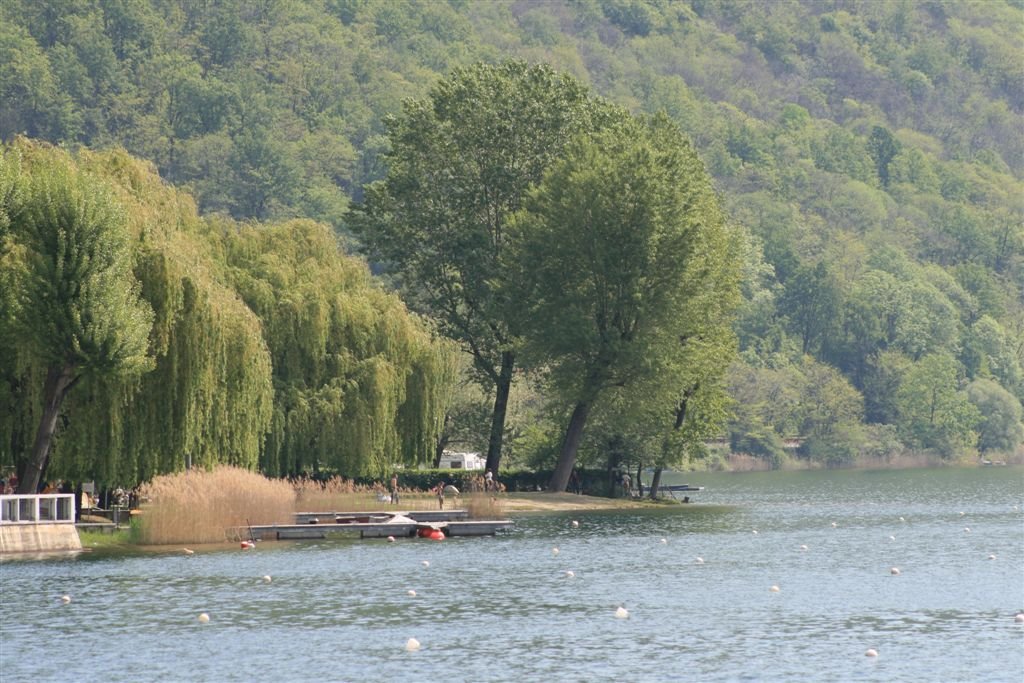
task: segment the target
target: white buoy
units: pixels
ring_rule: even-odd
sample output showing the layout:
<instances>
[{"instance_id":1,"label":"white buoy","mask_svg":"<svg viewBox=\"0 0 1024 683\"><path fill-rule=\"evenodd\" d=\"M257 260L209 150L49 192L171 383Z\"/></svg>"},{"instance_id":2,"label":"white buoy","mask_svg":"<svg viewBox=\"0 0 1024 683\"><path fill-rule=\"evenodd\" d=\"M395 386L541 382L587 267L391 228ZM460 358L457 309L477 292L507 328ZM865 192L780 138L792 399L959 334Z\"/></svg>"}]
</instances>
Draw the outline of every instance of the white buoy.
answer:
<instances>
[{"instance_id":1,"label":"white buoy","mask_svg":"<svg viewBox=\"0 0 1024 683\"><path fill-rule=\"evenodd\" d=\"M660 544L667 544L667 539L665 538L661 538L660 540Z\"/></svg>"},{"instance_id":2,"label":"white buoy","mask_svg":"<svg viewBox=\"0 0 1024 683\"><path fill-rule=\"evenodd\" d=\"M994 554L991 554L988 556L988 560L996 560L997 558L998 557Z\"/></svg>"},{"instance_id":3,"label":"white buoy","mask_svg":"<svg viewBox=\"0 0 1024 683\"><path fill-rule=\"evenodd\" d=\"M409 638L405 645L405 650L409 652L418 651L421 646L420 642L414 638Z\"/></svg>"},{"instance_id":4,"label":"white buoy","mask_svg":"<svg viewBox=\"0 0 1024 683\"><path fill-rule=\"evenodd\" d=\"M201 623L207 623L211 620L210 619L209 615L206 613L201 613L198 617L198 621Z\"/></svg>"},{"instance_id":5,"label":"white buoy","mask_svg":"<svg viewBox=\"0 0 1024 683\"><path fill-rule=\"evenodd\" d=\"M407 590L407 595L410 597L416 597L417 595L416 591L412 589Z\"/></svg>"},{"instance_id":6,"label":"white buoy","mask_svg":"<svg viewBox=\"0 0 1024 683\"><path fill-rule=\"evenodd\" d=\"M875 649L871 648L870 648L865 652L865 656L870 657L878 657L878 653Z\"/></svg>"},{"instance_id":7,"label":"white buoy","mask_svg":"<svg viewBox=\"0 0 1024 683\"><path fill-rule=\"evenodd\" d=\"M579 526L579 522L576 520L572 520L571 525L574 528L578 528Z\"/></svg>"},{"instance_id":8,"label":"white buoy","mask_svg":"<svg viewBox=\"0 0 1024 683\"><path fill-rule=\"evenodd\" d=\"M621 619L629 619L629 611L622 606L619 606L616 610L615 617Z\"/></svg>"},{"instance_id":9,"label":"white buoy","mask_svg":"<svg viewBox=\"0 0 1024 683\"><path fill-rule=\"evenodd\" d=\"M831 525L832 528L837 528L837 526L838 526L836 522L832 522Z\"/></svg>"},{"instance_id":10,"label":"white buoy","mask_svg":"<svg viewBox=\"0 0 1024 683\"><path fill-rule=\"evenodd\" d=\"M802 544L799 549L802 551L806 551L808 550L808 546L806 544Z\"/></svg>"},{"instance_id":11,"label":"white buoy","mask_svg":"<svg viewBox=\"0 0 1024 683\"><path fill-rule=\"evenodd\" d=\"M272 582L272 577L269 575L264 575L262 578L263 582L268 584Z\"/></svg>"},{"instance_id":12,"label":"white buoy","mask_svg":"<svg viewBox=\"0 0 1024 683\"><path fill-rule=\"evenodd\" d=\"M395 541L395 537L390 535L387 537L387 541L390 543L394 543Z\"/></svg>"},{"instance_id":13,"label":"white buoy","mask_svg":"<svg viewBox=\"0 0 1024 683\"><path fill-rule=\"evenodd\" d=\"M194 555L195 551L191 549L187 548L183 548L183 551L185 555Z\"/></svg>"},{"instance_id":14,"label":"white buoy","mask_svg":"<svg viewBox=\"0 0 1024 683\"><path fill-rule=\"evenodd\" d=\"M430 562L427 560L423 560L421 564L425 567L429 567L430 566Z\"/></svg>"},{"instance_id":15,"label":"white buoy","mask_svg":"<svg viewBox=\"0 0 1024 683\"><path fill-rule=\"evenodd\" d=\"M969 533L971 531L969 527L965 527L964 530L965 533Z\"/></svg>"},{"instance_id":16,"label":"white buoy","mask_svg":"<svg viewBox=\"0 0 1024 683\"><path fill-rule=\"evenodd\" d=\"M1019 613L1015 615L1015 623L1024 623L1024 613Z\"/></svg>"},{"instance_id":17,"label":"white buoy","mask_svg":"<svg viewBox=\"0 0 1024 683\"><path fill-rule=\"evenodd\" d=\"M896 540L894 536L890 535L889 538L890 541L894 541Z\"/></svg>"},{"instance_id":18,"label":"white buoy","mask_svg":"<svg viewBox=\"0 0 1024 683\"><path fill-rule=\"evenodd\" d=\"M564 575L568 578L575 578L575 573L571 570L567 570Z\"/></svg>"},{"instance_id":19,"label":"white buoy","mask_svg":"<svg viewBox=\"0 0 1024 683\"><path fill-rule=\"evenodd\" d=\"M960 511L959 514L960 516L964 516L965 514L965 512L964 511Z\"/></svg>"},{"instance_id":20,"label":"white buoy","mask_svg":"<svg viewBox=\"0 0 1024 683\"><path fill-rule=\"evenodd\" d=\"M61 598L62 603L67 604L71 602L71 598L67 595L63 595Z\"/></svg>"},{"instance_id":21,"label":"white buoy","mask_svg":"<svg viewBox=\"0 0 1024 683\"><path fill-rule=\"evenodd\" d=\"M755 535L757 535L759 533L757 529L752 529L752 533Z\"/></svg>"},{"instance_id":22,"label":"white buoy","mask_svg":"<svg viewBox=\"0 0 1024 683\"><path fill-rule=\"evenodd\" d=\"M552 555L558 555L560 551L559 552L559 548L555 547L553 548L552 549Z\"/></svg>"},{"instance_id":23,"label":"white buoy","mask_svg":"<svg viewBox=\"0 0 1024 683\"><path fill-rule=\"evenodd\" d=\"M699 565L700 565L704 564L704 560L702 557L698 557L695 559L695 563Z\"/></svg>"},{"instance_id":24,"label":"white buoy","mask_svg":"<svg viewBox=\"0 0 1024 683\"><path fill-rule=\"evenodd\" d=\"M900 516L902 517L899 517L899 521L904 522L905 522L905 521L904 517Z\"/></svg>"},{"instance_id":25,"label":"white buoy","mask_svg":"<svg viewBox=\"0 0 1024 683\"><path fill-rule=\"evenodd\" d=\"M895 576L899 576L900 574L900 569L896 567L892 567L890 570L891 575Z\"/></svg>"},{"instance_id":26,"label":"white buoy","mask_svg":"<svg viewBox=\"0 0 1024 683\"><path fill-rule=\"evenodd\" d=\"M772 585L770 588L770 592L776 593L781 591L778 585Z\"/></svg>"}]
</instances>

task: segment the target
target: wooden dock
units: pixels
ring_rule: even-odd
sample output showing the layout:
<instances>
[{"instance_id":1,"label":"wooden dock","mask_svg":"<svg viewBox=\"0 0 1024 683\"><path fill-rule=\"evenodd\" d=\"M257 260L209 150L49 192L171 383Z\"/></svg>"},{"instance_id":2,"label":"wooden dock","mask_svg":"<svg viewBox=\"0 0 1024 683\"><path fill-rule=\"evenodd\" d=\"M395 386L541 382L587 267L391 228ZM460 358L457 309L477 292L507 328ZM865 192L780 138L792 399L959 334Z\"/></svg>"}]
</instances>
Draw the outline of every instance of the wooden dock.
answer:
<instances>
[{"instance_id":1,"label":"wooden dock","mask_svg":"<svg viewBox=\"0 0 1024 683\"><path fill-rule=\"evenodd\" d=\"M323 539L330 535L356 535L360 538L414 538L423 530L440 530L448 537L494 535L513 526L512 520L469 520L467 510L432 511L413 511L398 513L377 511L371 512L342 512L296 513L296 524L278 525L256 525L232 528L228 532L229 541L258 540Z\"/></svg>"},{"instance_id":2,"label":"wooden dock","mask_svg":"<svg viewBox=\"0 0 1024 683\"><path fill-rule=\"evenodd\" d=\"M374 520L387 520L399 515L409 518L418 522L444 522L456 520L465 520L469 518L469 512L464 509L452 509L448 510L422 510L418 511L400 510L393 511L387 510L380 510L361 512L300 512L295 514L295 524L313 524L367 522Z\"/></svg>"}]
</instances>

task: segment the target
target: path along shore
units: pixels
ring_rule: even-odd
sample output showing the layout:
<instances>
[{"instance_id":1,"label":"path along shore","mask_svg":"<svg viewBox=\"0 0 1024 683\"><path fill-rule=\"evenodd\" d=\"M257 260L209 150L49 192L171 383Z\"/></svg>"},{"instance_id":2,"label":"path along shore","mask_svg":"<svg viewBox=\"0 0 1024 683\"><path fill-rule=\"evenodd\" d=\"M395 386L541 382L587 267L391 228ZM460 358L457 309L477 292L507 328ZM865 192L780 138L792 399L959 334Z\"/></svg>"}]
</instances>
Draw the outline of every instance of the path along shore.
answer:
<instances>
[{"instance_id":1,"label":"path along shore","mask_svg":"<svg viewBox=\"0 0 1024 683\"><path fill-rule=\"evenodd\" d=\"M512 492L499 496L498 501L504 513L533 512L551 512L585 510L603 510L645 508L665 504L645 500L618 498L609 498L566 493L530 492Z\"/></svg>"}]
</instances>

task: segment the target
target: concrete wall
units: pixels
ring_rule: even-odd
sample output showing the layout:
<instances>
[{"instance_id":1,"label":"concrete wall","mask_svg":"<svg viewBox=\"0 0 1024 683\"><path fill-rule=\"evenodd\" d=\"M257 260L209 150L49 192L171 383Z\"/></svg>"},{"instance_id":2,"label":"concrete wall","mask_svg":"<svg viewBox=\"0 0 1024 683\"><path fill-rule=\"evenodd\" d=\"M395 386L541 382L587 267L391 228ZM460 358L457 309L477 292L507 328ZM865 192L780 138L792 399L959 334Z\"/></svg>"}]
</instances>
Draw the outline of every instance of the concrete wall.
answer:
<instances>
[{"instance_id":1,"label":"concrete wall","mask_svg":"<svg viewBox=\"0 0 1024 683\"><path fill-rule=\"evenodd\" d=\"M82 546L76 527L73 523L49 524L8 524L0 525L0 553L33 552L39 552L81 550Z\"/></svg>"}]
</instances>

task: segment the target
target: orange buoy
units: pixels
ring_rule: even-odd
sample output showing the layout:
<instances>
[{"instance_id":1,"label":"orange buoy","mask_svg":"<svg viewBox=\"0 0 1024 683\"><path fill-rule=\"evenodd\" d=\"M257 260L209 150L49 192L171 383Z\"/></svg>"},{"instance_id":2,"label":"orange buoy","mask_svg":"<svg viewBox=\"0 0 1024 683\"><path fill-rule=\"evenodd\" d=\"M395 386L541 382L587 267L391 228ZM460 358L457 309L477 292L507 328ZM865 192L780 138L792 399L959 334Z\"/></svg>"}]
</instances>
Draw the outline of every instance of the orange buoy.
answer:
<instances>
[{"instance_id":1,"label":"orange buoy","mask_svg":"<svg viewBox=\"0 0 1024 683\"><path fill-rule=\"evenodd\" d=\"M445 540L445 533L439 529L428 527L418 529L417 533L420 538L424 538L432 540Z\"/></svg>"}]
</instances>

